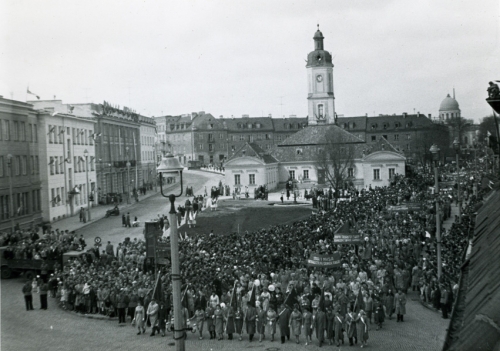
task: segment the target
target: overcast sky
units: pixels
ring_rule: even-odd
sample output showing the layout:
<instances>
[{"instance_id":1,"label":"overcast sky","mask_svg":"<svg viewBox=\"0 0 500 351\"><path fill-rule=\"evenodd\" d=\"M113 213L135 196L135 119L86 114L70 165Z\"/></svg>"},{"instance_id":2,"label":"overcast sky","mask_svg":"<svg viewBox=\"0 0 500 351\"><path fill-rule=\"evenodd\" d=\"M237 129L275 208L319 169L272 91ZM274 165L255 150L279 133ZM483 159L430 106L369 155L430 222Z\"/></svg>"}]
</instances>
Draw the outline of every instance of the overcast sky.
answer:
<instances>
[{"instance_id":1,"label":"overcast sky","mask_svg":"<svg viewBox=\"0 0 500 351\"><path fill-rule=\"evenodd\" d=\"M27 86L42 99L62 99L64 103L101 102L105 100L121 106L128 106L147 116L174 115L204 110L216 116L260 116L307 115L307 88L305 58L313 48L313 36L318 22L325 38L325 49L332 53L334 64L334 84L336 112L347 116L388 114L417 111L437 115L440 101L454 89L464 117L478 119L492 113L485 100L488 80L500 79L499 0L443 0L289 1L260 0L238 1L165 1L96 0L74 1L2 0L0 7L0 96L25 101Z\"/></svg>"}]
</instances>

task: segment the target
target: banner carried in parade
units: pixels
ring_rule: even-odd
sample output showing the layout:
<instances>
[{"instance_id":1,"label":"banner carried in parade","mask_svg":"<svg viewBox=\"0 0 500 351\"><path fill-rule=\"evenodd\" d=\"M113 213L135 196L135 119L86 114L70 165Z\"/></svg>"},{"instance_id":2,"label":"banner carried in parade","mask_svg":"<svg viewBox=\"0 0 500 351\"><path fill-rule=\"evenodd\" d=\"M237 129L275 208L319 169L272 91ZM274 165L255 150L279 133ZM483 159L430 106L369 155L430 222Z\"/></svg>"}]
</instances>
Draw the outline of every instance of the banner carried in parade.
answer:
<instances>
[{"instance_id":1,"label":"banner carried in parade","mask_svg":"<svg viewBox=\"0 0 500 351\"><path fill-rule=\"evenodd\" d=\"M402 203L401 205L389 206L387 207L388 211L393 211L397 212L406 211L417 211L422 209L422 203L418 202L408 202L406 203Z\"/></svg>"},{"instance_id":2,"label":"banner carried in parade","mask_svg":"<svg viewBox=\"0 0 500 351\"><path fill-rule=\"evenodd\" d=\"M362 235L357 232L353 230L351 230L352 226L349 222L346 222L339 228L335 231L334 236L334 243L337 244L361 244L363 240Z\"/></svg>"},{"instance_id":3,"label":"banner carried in parade","mask_svg":"<svg viewBox=\"0 0 500 351\"><path fill-rule=\"evenodd\" d=\"M324 255L313 253L311 253L311 254L307 260L307 263L309 267L319 267L328 268L339 267L341 266L340 257L340 253L336 252L330 255Z\"/></svg>"}]
</instances>

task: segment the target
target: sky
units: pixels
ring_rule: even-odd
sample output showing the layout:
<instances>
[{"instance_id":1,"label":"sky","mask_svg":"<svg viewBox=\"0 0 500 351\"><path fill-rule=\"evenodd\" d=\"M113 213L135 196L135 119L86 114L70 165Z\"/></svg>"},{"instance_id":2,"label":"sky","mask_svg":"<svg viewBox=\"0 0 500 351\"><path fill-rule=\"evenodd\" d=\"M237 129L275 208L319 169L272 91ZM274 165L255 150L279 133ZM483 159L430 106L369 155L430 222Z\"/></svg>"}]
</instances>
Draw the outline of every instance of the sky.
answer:
<instances>
[{"instance_id":1,"label":"sky","mask_svg":"<svg viewBox=\"0 0 500 351\"><path fill-rule=\"evenodd\" d=\"M312 38L318 25L325 38L324 47L333 55L335 104L338 115L351 116L420 112L437 116L441 101L454 90L464 117L478 120L492 113L485 101L488 80L500 80L500 2L496 0L418 0L335 0L282 1L274 0L227 0L213 1L191 0L180 1L80 0L1 0L0 5L0 95L22 101L35 98L26 94L27 87L42 99L62 99L64 103L109 102L121 106L127 106L146 116L175 115L203 111L215 116L238 117L242 115L279 117L292 115L307 116L307 93L306 56L314 47Z\"/></svg>"}]
</instances>

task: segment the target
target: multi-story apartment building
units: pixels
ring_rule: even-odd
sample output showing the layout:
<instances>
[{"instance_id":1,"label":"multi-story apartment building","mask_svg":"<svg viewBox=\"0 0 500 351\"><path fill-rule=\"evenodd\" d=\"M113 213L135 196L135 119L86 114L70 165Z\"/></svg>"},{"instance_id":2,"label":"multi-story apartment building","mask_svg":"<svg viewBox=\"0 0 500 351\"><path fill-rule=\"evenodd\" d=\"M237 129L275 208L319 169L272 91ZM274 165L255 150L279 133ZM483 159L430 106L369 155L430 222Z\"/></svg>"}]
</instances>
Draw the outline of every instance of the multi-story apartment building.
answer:
<instances>
[{"instance_id":1,"label":"multi-story apartment building","mask_svg":"<svg viewBox=\"0 0 500 351\"><path fill-rule=\"evenodd\" d=\"M156 181L156 163L157 165L156 156L156 133L157 127L154 118L142 116L139 116L140 132L140 141L139 145L140 153L140 169L142 181L139 185L140 186L150 187L154 185Z\"/></svg>"},{"instance_id":2,"label":"multi-story apartment building","mask_svg":"<svg viewBox=\"0 0 500 351\"><path fill-rule=\"evenodd\" d=\"M40 162L39 151L41 143L39 139L39 124L36 113L30 104L18 101L6 99L0 96L0 217L0 232L11 231L15 228L25 229L40 224L42 220L42 208L41 193L42 185L40 175Z\"/></svg>"},{"instance_id":3,"label":"multi-story apartment building","mask_svg":"<svg viewBox=\"0 0 500 351\"><path fill-rule=\"evenodd\" d=\"M63 218L77 214L82 207L86 210L97 201L96 196L95 142L95 123L93 119L77 117L71 114L55 112L53 108L48 107L38 111L38 116L40 132L40 153L42 189L42 198L43 220L53 222Z\"/></svg>"},{"instance_id":4,"label":"multi-story apartment building","mask_svg":"<svg viewBox=\"0 0 500 351\"><path fill-rule=\"evenodd\" d=\"M240 118L217 118L203 111L189 115L156 117L158 129L159 152L171 152L174 156L179 158L180 162L185 165L191 160L199 161L203 164L221 165L243 145L248 142L256 144L264 150L268 150L307 125L307 118L299 118L295 117L274 119L270 117L251 117L244 115Z\"/></svg>"}]
</instances>

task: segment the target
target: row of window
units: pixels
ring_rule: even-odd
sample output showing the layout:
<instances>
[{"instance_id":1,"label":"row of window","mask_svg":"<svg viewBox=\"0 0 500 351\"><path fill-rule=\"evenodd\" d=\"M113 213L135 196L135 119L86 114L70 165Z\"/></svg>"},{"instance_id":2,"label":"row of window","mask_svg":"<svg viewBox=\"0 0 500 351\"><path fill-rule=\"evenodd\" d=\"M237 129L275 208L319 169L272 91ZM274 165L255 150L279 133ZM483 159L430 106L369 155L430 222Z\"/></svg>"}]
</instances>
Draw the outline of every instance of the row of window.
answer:
<instances>
[{"instance_id":1,"label":"row of window","mask_svg":"<svg viewBox=\"0 0 500 351\"><path fill-rule=\"evenodd\" d=\"M8 176L12 166L12 175L15 176L27 175L30 171L31 175L39 174L39 160L38 156L30 156L30 164L28 165L28 156L22 155L16 155L10 159L6 156L0 156L0 177ZM29 171L28 167L31 169Z\"/></svg>"},{"instance_id":2,"label":"row of window","mask_svg":"<svg viewBox=\"0 0 500 351\"><path fill-rule=\"evenodd\" d=\"M28 129L26 129L26 123L22 121L12 121L12 127L10 120L0 120L0 140L24 141L38 142L37 128L37 124L28 123Z\"/></svg>"},{"instance_id":3,"label":"row of window","mask_svg":"<svg viewBox=\"0 0 500 351\"><path fill-rule=\"evenodd\" d=\"M380 175L380 169L376 168L374 169L373 170L373 180L381 180ZM388 169L389 173L389 179L393 179L396 173L395 172L395 168L390 168Z\"/></svg>"},{"instance_id":4,"label":"row of window","mask_svg":"<svg viewBox=\"0 0 500 351\"><path fill-rule=\"evenodd\" d=\"M154 145L154 141L156 139L153 137L146 136L142 136L141 139L141 144L144 145Z\"/></svg>"},{"instance_id":5,"label":"row of window","mask_svg":"<svg viewBox=\"0 0 500 351\"><path fill-rule=\"evenodd\" d=\"M398 134L394 134L393 136L393 140L396 141L400 141L400 135ZM377 140L377 136L376 135L372 135L371 137L371 141L374 142L378 141ZM406 140L411 140L411 134L406 134ZM389 140L389 136L387 135L382 135L383 138L387 140Z\"/></svg>"},{"instance_id":6,"label":"row of window","mask_svg":"<svg viewBox=\"0 0 500 351\"><path fill-rule=\"evenodd\" d=\"M73 145L94 145L94 135L92 129L74 128L52 125L48 124L48 139L50 144L62 144L64 141L64 136L65 132L69 137L70 133L71 133L73 141Z\"/></svg>"},{"instance_id":7,"label":"row of window","mask_svg":"<svg viewBox=\"0 0 500 351\"><path fill-rule=\"evenodd\" d=\"M28 192L14 193L12 206L13 208L13 213L11 210L11 199L9 195L0 196L0 220L7 220L13 217L17 217L22 216L41 211L41 205L40 190L33 190Z\"/></svg>"},{"instance_id":8,"label":"row of window","mask_svg":"<svg viewBox=\"0 0 500 351\"><path fill-rule=\"evenodd\" d=\"M386 130L391 128L391 124L388 122L383 122L385 123L381 123L381 125L382 129ZM379 128L379 124L377 123L372 123L370 127L372 131ZM395 122L394 124L394 128L400 128L402 127L402 123L400 122ZM409 128L413 127L413 123L410 121L406 123L406 128Z\"/></svg>"},{"instance_id":9,"label":"row of window","mask_svg":"<svg viewBox=\"0 0 500 351\"><path fill-rule=\"evenodd\" d=\"M154 159L154 152L152 151L142 151L142 160L145 161L153 161Z\"/></svg>"}]
</instances>

